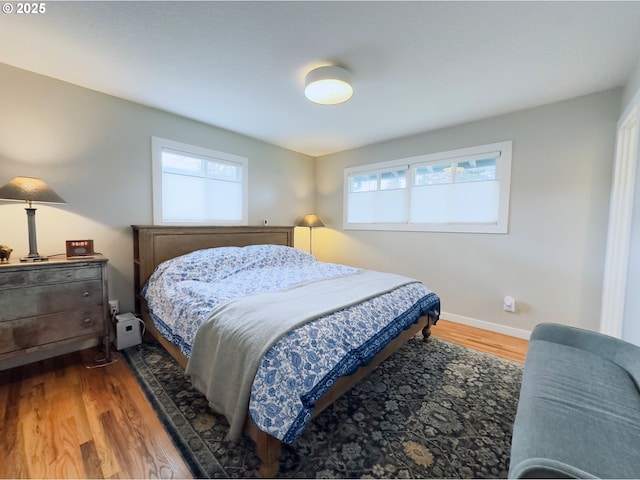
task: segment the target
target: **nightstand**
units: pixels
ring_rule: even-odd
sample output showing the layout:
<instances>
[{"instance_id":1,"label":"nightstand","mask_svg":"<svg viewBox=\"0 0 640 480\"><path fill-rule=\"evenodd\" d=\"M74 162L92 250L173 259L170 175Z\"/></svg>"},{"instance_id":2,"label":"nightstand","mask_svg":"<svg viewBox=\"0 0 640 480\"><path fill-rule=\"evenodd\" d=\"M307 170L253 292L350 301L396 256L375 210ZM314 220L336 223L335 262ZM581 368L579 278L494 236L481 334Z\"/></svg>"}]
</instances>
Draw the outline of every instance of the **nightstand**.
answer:
<instances>
[{"instance_id":1,"label":"nightstand","mask_svg":"<svg viewBox=\"0 0 640 480\"><path fill-rule=\"evenodd\" d=\"M6 369L97 345L107 333L109 315L107 281L107 259L101 256L83 259L54 259L44 262L22 263L18 262L0 263L0 370Z\"/></svg>"}]
</instances>

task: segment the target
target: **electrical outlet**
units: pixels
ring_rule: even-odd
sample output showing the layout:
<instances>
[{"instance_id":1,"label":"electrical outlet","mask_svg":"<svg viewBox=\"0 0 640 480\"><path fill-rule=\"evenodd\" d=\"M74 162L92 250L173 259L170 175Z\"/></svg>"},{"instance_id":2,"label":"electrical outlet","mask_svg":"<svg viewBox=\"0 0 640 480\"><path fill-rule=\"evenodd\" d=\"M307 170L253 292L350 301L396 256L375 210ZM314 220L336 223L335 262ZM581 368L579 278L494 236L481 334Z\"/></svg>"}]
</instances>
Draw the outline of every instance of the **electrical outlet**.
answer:
<instances>
[{"instance_id":1,"label":"electrical outlet","mask_svg":"<svg viewBox=\"0 0 640 480\"><path fill-rule=\"evenodd\" d=\"M111 300L109 301L110 313L112 315L114 315L119 313L119 301L117 300Z\"/></svg>"},{"instance_id":2,"label":"electrical outlet","mask_svg":"<svg viewBox=\"0 0 640 480\"><path fill-rule=\"evenodd\" d=\"M511 312L515 312L516 308L516 301L513 297L509 296L504 297L503 309L506 311Z\"/></svg>"}]
</instances>

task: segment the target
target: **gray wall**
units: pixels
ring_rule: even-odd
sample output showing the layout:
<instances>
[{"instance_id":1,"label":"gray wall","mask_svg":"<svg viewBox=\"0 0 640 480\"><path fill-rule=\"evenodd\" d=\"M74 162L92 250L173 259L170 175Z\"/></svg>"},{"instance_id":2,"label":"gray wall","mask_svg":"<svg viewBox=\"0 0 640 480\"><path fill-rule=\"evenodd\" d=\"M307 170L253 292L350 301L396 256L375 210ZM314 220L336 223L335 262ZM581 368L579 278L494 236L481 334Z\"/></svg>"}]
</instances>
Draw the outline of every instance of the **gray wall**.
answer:
<instances>
[{"instance_id":1,"label":"gray wall","mask_svg":"<svg viewBox=\"0 0 640 480\"><path fill-rule=\"evenodd\" d=\"M0 64L0 186L15 176L34 176L42 179L67 201L66 205L37 205L38 253L49 255L64 252L66 239L94 239L96 249L110 258L110 298L120 300L122 312L133 310L133 282L131 224L152 224L151 159L151 136L158 136L247 157L249 161L249 224L260 225L267 218L270 225L290 225L298 218L314 208L313 158L247 137L86 89ZM13 256L25 256L28 252L26 215L22 204L0 201L0 244L7 244L14 249ZM309 240L304 229L299 236L304 247Z\"/></svg>"},{"instance_id":2,"label":"gray wall","mask_svg":"<svg viewBox=\"0 0 640 480\"><path fill-rule=\"evenodd\" d=\"M541 322L552 321L598 330L608 211L617 118L620 112L622 88L467 124L373 145L316 159L317 202L319 215L329 228L314 231L314 253L323 260L394 272L418 278L441 296L444 317L473 323L489 322L511 334L525 333ZM343 199L343 170L347 167L495 142L513 139L510 227L507 235L355 231L342 229ZM502 301L505 294L515 297L518 306L516 314L502 311Z\"/></svg>"}]
</instances>

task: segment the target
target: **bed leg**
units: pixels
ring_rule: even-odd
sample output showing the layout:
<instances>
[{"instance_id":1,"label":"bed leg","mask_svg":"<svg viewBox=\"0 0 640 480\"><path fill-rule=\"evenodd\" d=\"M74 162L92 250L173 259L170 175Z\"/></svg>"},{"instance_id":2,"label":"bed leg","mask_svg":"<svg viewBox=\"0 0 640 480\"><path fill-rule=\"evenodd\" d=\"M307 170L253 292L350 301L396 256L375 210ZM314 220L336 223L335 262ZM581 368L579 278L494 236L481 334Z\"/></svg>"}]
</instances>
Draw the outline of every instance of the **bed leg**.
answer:
<instances>
[{"instance_id":1,"label":"bed leg","mask_svg":"<svg viewBox=\"0 0 640 480\"><path fill-rule=\"evenodd\" d=\"M273 478L277 476L280 468L281 441L270 435L264 432L261 432L256 440L256 453L261 462L258 473L261 478Z\"/></svg>"},{"instance_id":2,"label":"bed leg","mask_svg":"<svg viewBox=\"0 0 640 480\"><path fill-rule=\"evenodd\" d=\"M422 329L423 339L424 342L427 343L431 334L432 317L429 314L427 317L427 322L426 326Z\"/></svg>"}]
</instances>

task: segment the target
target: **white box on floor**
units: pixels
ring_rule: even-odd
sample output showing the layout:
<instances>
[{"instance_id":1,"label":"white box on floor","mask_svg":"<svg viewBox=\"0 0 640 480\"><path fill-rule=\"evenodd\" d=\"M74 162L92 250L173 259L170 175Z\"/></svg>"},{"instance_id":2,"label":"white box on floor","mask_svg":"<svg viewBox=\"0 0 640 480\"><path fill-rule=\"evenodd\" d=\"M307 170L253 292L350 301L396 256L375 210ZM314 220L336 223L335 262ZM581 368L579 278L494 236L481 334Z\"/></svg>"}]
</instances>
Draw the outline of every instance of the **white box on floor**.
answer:
<instances>
[{"instance_id":1,"label":"white box on floor","mask_svg":"<svg viewBox=\"0 0 640 480\"><path fill-rule=\"evenodd\" d=\"M131 313L123 313L125 314L116 315L116 349L121 350L141 343L140 320Z\"/></svg>"}]
</instances>

